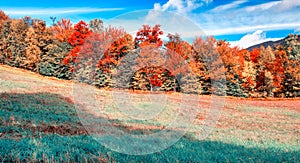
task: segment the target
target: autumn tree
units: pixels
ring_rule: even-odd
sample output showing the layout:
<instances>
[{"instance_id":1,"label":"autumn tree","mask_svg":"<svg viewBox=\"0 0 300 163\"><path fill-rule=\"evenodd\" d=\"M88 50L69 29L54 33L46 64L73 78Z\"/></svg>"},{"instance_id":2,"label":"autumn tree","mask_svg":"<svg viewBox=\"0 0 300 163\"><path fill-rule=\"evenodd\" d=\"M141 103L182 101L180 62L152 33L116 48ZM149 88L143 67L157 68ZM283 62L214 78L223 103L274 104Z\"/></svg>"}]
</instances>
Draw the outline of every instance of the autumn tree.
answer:
<instances>
[{"instance_id":1,"label":"autumn tree","mask_svg":"<svg viewBox=\"0 0 300 163\"><path fill-rule=\"evenodd\" d=\"M55 24L52 28L54 37L60 41L63 42L68 42L68 38L72 35L74 29L70 20L69 18L68 20L63 18L62 20L57 22L57 24Z\"/></svg>"},{"instance_id":2,"label":"autumn tree","mask_svg":"<svg viewBox=\"0 0 300 163\"><path fill-rule=\"evenodd\" d=\"M85 43L85 39L91 34L91 32L88 28L88 26L84 21L80 21L74 26L74 30L72 34L68 37L68 43L73 47L63 61L63 63L67 65L72 62L75 62L76 64L77 60L76 59L80 50L81 46ZM74 67L71 67L71 69L74 69Z\"/></svg>"},{"instance_id":3,"label":"autumn tree","mask_svg":"<svg viewBox=\"0 0 300 163\"><path fill-rule=\"evenodd\" d=\"M7 15L1 10L0 11L0 33L4 32L4 30L8 30L9 29L5 28L5 22L11 18L7 17L9 16ZM0 43L0 49L1 47L1 41Z\"/></svg>"},{"instance_id":4,"label":"autumn tree","mask_svg":"<svg viewBox=\"0 0 300 163\"><path fill-rule=\"evenodd\" d=\"M138 53L139 57L137 57L135 61L137 64L138 69L135 71L141 71L136 73L138 74L143 72L145 74L150 86L150 90L152 91L154 87L161 87L163 82L161 81L162 79L162 74L165 70L162 66L165 61L164 57L162 56L163 52L160 48L162 46L163 42L160 37L163 33L164 32L160 29L160 25L156 25L152 28L151 26L147 25L143 25L143 27L136 33L135 42L135 46L139 48ZM140 79L136 78L137 82Z\"/></svg>"},{"instance_id":5,"label":"autumn tree","mask_svg":"<svg viewBox=\"0 0 300 163\"><path fill-rule=\"evenodd\" d=\"M169 41L165 43L166 51L166 64L168 69L171 73L170 75L174 76L173 91L179 90L180 88L175 88L180 86L175 83L178 81L180 85L182 91L188 93L198 93L200 92L200 88L198 80L199 76L197 76L197 74L192 71L192 67L190 67L189 63L192 51L192 47L188 42L184 41L181 39L179 34L171 35L173 34L168 34Z\"/></svg>"},{"instance_id":6,"label":"autumn tree","mask_svg":"<svg viewBox=\"0 0 300 163\"><path fill-rule=\"evenodd\" d=\"M6 15L1 9L0 12L0 29L2 25L3 27L3 23L8 20L10 19L8 15Z\"/></svg>"},{"instance_id":7,"label":"autumn tree","mask_svg":"<svg viewBox=\"0 0 300 163\"><path fill-rule=\"evenodd\" d=\"M285 77L283 82L284 88L284 92L286 97L299 97L300 95L300 44L299 40L298 35L294 35L290 34L284 41L283 47L281 48L284 48L287 54L287 58L285 62L285 73L284 71Z\"/></svg>"},{"instance_id":8,"label":"autumn tree","mask_svg":"<svg viewBox=\"0 0 300 163\"><path fill-rule=\"evenodd\" d=\"M106 51L104 52L104 56L102 57L100 61L99 66L104 68L104 70L106 66L108 68L112 66L116 66L117 65L119 60L129 52L134 49L134 44L132 36L130 34L126 33L124 29L120 29L111 27L109 28L107 28L105 32L102 33L103 38L105 38L110 37Z\"/></svg>"},{"instance_id":9,"label":"autumn tree","mask_svg":"<svg viewBox=\"0 0 300 163\"><path fill-rule=\"evenodd\" d=\"M29 25L25 23L22 19L13 19L5 22L4 25L3 29L1 31L1 42L0 40L1 51L0 58L1 62L7 64L11 66L20 67L26 62L26 44L25 40L26 36L26 32L28 31Z\"/></svg>"},{"instance_id":10,"label":"autumn tree","mask_svg":"<svg viewBox=\"0 0 300 163\"><path fill-rule=\"evenodd\" d=\"M28 29L26 36L25 43L26 41L26 57L27 59L25 64L24 62L26 68L34 71L38 71L39 67L38 66L39 61L40 63L41 56L45 55L49 50L49 47L51 47L53 42L53 37L52 32L48 27L47 29L45 21L37 19L32 19L31 21L31 25Z\"/></svg>"},{"instance_id":11,"label":"autumn tree","mask_svg":"<svg viewBox=\"0 0 300 163\"><path fill-rule=\"evenodd\" d=\"M300 64L298 61L290 59L287 59L286 64L285 72L285 77L283 82L284 88L283 87L284 96L287 97L300 97Z\"/></svg>"},{"instance_id":12,"label":"autumn tree","mask_svg":"<svg viewBox=\"0 0 300 163\"><path fill-rule=\"evenodd\" d=\"M290 34L284 41L283 47L287 52L287 56L288 54L289 59L296 60L299 62L300 62L300 44L299 40L300 40L298 35L296 35Z\"/></svg>"},{"instance_id":13,"label":"autumn tree","mask_svg":"<svg viewBox=\"0 0 300 163\"><path fill-rule=\"evenodd\" d=\"M163 31L159 28L162 26L158 24L153 27L152 27L149 25L143 25L141 29L136 33L135 42L136 47L139 47L144 44L156 44L158 46L162 46L163 42L160 37L162 34L163 36Z\"/></svg>"},{"instance_id":14,"label":"autumn tree","mask_svg":"<svg viewBox=\"0 0 300 163\"><path fill-rule=\"evenodd\" d=\"M161 74L165 71L165 68L163 68L163 64L164 66L166 60L165 59L163 55L163 51L159 48L157 44L153 43L154 44L149 43L147 44L143 43L143 44L138 51L138 56L135 60L137 66L133 67L137 73L137 74L141 73L145 74L146 78L149 83L150 90L153 91L154 88L159 89L156 87L161 87L163 83ZM140 79L136 78L136 82Z\"/></svg>"},{"instance_id":15,"label":"autumn tree","mask_svg":"<svg viewBox=\"0 0 300 163\"><path fill-rule=\"evenodd\" d=\"M6 60L7 54L7 46L9 45L8 38L9 33L10 35L11 30L10 28L12 20L8 21L7 20L7 16L1 9L0 11L0 17L1 15L0 24L0 62L3 63L4 63L4 60Z\"/></svg>"},{"instance_id":16,"label":"autumn tree","mask_svg":"<svg viewBox=\"0 0 300 163\"><path fill-rule=\"evenodd\" d=\"M103 82L103 80L110 80L112 71L118 64L119 60L134 48L134 43L131 35L127 34L125 30L121 28L107 27L101 32L93 32L85 39L85 43L81 47L78 53L78 68L76 73L82 77L81 81L94 82L94 85L101 87L105 83L109 84L109 82ZM83 66L86 69L81 70ZM91 81L95 79L97 81ZM90 75L83 75L88 74Z\"/></svg>"},{"instance_id":17,"label":"autumn tree","mask_svg":"<svg viewBox=\"0 0 300 163\"><path fill-rule=\"evenodd\" d=\"M39 62L41 53L42 53L41 48L40 50L37 34L36 35L35 30L32 28L28 28L28 30L26 33L25 41L26 45L25 49L24 58L22 64L19 65L22 67L27 68L27 69L36 71L37 66L35 65Z\"/></svg>"},{"instance_id":18,"label":"autumn tree","mask_svg":"<svg viewBox=\"0 0 300 163\"><path fill-rule=\"evenodd\" d=\"M230 47L230 45L227 41L219 40L217 44L217 49L222 59L226 73L226 81L227 91L226 91L228 95L239 96L246 96L246 94L244 94L244 89L241 87L243 83L242 77L243 79L242 73L244 69L244 57L242 52L241 54L241 49L235 46L236 47Z\"/></svg>"},{"instance_id":19,"label":"autumn tree","mask_svg":"<svg viewBox=\"0 0 300 163\"><path fill-rule=\"evenodd\" d=\"M89 24L89 28L91 31L100 33L104 31L104 27L103 22L101 19L94 19L90 21Z\"/></svg>"},{"instance_id":20,"label":"autumn tree","mask_svg":"<svg viewBox=\"0 0 300 163\"><path fill-rule=\"evenodd\" d=\"M283 86L285 61L287 58L286 52L281 48L276 48L278 49L274 50L269 46L266 48L262 45L259 50L255 49L251 52L252 56L252 60L256 65L256 84L255 88L256 90L260 95L261 96L265 97L270 96L272 97L277 96L282 92Z\"/></svg>"},{"instance_id":21,"label":"autumn tree","mask_svg":"<svg viewBox=\"0 0 300 163\"><path fill-rule=\"evenodd\" d=\"M225 80L226 80L224 77L225 71L222 60L219 53L217 49L217 40L213 37L208 37L204 40L202 37L198 37L194 40L193 44L193 48L194 52L193 57L198 64L194 66L198 66L200 71L199 72L204 76L201 80L202 86L202 93L205 94L215 93L216 94L224 94Z\"/></svg>"},{"instance_id":22,"label":"autumn tree","mask_svg":"<svg viewBox=\"0 0 300 163\"><path fill-rule=\"evenodd\" d=\"M260 54L260 50L258 48L254 48L250 53L250 59L253 63L257 64L258 62L258 57Z\"/></svg>"},{"instance_id":23,"label":"autumn tree","mask_svg":"<svg viewBox=\"0 0 300 163\"><path fill-rule=\"evenodd\" d=\"M256 59L257 60L256 69L257 73L256 80L256 89L260 96L266 97L272 93L272 76L271 72L267 69L266 65L274 59L274 55L272 51L270 49L266 50L267 49L263 46L261 46L259 50L259 53Z\"/></svg>"},{"instance_id":24,"label":"autumn tree","mask_svg":"<svg viewBox=\"0 0 300 163\"><path fill-rule=\"evenodd\" d=\"M243 49L239 51L240 55L242 55L244 59L244 64L242 72L242 80L241 87L242 87L244 92L248 94L246 95L249 97L254 97L255 95L255 89L254 91L256 84L256 71L255 67L256 65L251 59L251 52L245 49Z\"/></svg>"}]
</instances>

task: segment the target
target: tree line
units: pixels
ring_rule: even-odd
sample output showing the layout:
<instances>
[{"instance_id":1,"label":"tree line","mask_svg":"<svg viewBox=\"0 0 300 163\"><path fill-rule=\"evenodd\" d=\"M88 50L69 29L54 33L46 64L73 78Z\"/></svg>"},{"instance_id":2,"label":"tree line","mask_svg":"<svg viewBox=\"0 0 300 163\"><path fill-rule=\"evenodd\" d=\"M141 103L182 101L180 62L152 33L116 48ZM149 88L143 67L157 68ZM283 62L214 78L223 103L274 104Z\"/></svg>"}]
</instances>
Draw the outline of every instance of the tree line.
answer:
<instances>
[{"instance_id":1,"label":"tree line","mask_svg":"<svg viewBox=\"0 0 300 163\"><path fill-rule=\"evenodd\" d=\"M261 47L250 50L233 47L225 40L218 40L211 36L204 37L196 36L192 43L185 42L178 34L167 34L168 42L161 39L164 34L160 25L142 25L134 37L123 29L111 26L105 27L101 19L94 19L88 23L81 21L73 25L70 20L64 19L55 22L53 17L53 26L47 27L45 21L32 18L28 16L20 19L12 19L0 10L0 63L33 71L46 76L52 76L62 79L69 80L73 79L102 88L127 88L135 90L166 91L177 91L185 93L204 94L210 94L221 88L225 88L226 94L231 96L246 97L300 97L300 45L297 35L292 34L285 38L284 43L275 47ZM220 81L221 86L212 85L213 81Z\"/></svg>"}]
</instances>

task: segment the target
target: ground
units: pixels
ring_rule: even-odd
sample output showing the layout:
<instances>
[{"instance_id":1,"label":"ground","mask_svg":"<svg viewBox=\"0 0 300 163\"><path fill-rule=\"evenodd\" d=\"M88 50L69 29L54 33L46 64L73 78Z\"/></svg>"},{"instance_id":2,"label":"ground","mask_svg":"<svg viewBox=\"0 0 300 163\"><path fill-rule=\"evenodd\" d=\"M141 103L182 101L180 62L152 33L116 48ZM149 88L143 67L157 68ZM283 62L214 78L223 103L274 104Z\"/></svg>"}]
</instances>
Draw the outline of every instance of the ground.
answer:
<instances>
[{"instance_id":1,"label":"ground","mask_svg":"<svg viewBox=\"0 0 300 163\"><path fill-rule=\"evenodd\" d=\"M79 162L83 161L118 162L205 162L296 162L300 160L300 99L247 99L232 97L186 95L175 93L153 95L139 92L129 92L122 90L102 90L83 84L79 84L72 81L60 80L55 78L41 76L32 72L7 66L0 65L0 161L34 161L38 160ZM115 126L124 133L135 134L149 134L167 130L178 132L188 129L186 134L173 145L161 151L146 155L128 155L116 152L96 141L93 136L94 134L103 135L108 134L116 138L116 133L110 133L91 124L99 120L107 120L102 125L109 127ZM180 124L171 125L174 119L181 116L185 118L186 113L191 113L190 118L191 123L188 127ZM165 100L164 107L157 107L160 100ZM134 105L135 109L128 107L128 100ZM151 107L152 101L155 107ZM207 131L211 131L206 135Z\"/></svg>"}]
</instances>

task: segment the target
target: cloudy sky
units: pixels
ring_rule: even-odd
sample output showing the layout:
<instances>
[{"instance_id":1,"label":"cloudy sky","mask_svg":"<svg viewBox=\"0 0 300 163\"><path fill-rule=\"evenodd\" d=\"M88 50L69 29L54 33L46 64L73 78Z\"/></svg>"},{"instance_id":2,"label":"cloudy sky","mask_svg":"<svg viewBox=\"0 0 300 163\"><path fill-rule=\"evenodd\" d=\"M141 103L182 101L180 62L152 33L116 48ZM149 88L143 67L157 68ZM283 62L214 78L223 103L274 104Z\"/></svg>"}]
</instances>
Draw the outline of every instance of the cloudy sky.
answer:
<instances>
[{"instance_id":1,"label":"cloudy sky","mask_svg":"<svg viewBox=\"0 0 300 163\"><path fill-rule=\"evenodd\" d=\"M69 18L75 23L80 20L87 21L98 17L106 22L113 22L121 26L126 26L126 30L132 30L147 22L152 23L160 23L167 30L172 31L172 28L178 28L178 33L190 40L195 35L213 35L218 39L225 39L233 44L246 48L247 47L264 41L277 40L286 36L290 33L300 33L300 0L211 0L147 0L143 1L131 0L112 0L108 1L98 0L63 0L59 1L55 0L0 0L0 9L13 18L19 18L28 15L34 18L39 18L45 20L49 26L51 23L50 16L56 16L58 21L62 18ZM176 15L172 14L160 14L167 12L176 13Z\"/></svg>"}]
</instances>

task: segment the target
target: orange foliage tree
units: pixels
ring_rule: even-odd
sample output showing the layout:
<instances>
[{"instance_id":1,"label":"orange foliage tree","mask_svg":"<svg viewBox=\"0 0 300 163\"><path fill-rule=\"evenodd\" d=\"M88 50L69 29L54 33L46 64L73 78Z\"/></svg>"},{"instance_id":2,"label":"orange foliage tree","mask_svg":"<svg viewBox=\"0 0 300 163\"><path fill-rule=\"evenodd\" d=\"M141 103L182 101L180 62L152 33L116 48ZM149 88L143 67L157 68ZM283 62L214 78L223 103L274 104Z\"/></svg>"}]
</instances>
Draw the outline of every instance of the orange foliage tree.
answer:
<instances>
[{"instance_id":1,"label":"orange foliage tree","mask_svg":"<svg viewBox=\"0 0 300 163\"><path fill-rule=\"evenodd\" d=\"M194 40L193 45L193 49L194 51L193 58L199 63L195 66L199 67L200 73L202 74L203 78L201 79L202 87L202 93L205 94L215 93L219 94L223 94L224 82L226 80L224 77L225 71L222 60L219 53L217 49L217 40L213 37L206 37L205 41L203 38L199 37L198 37Z\"/></svg>"},{"instance_id":2,"label":"orange foliage tree","mask_svg":"<svg viewBox=\"0 0 300 163\"><path fill-rule=\"evenodd\" d=\"M152 92L154 87L161 87L163 83L162 78L162 74L165 70L166 69L162 67L165 63L165 59L163 57L163 53L161 49L156 45L158 44L152 44L148 42L147 43L149 44L143 43L138 52L138 56L135 60L137 66L133 67L136 71L139 71L136 73L144 73L147 81L149 86ZM141 79L136 79L139 80Z\"/></svg>"},{"instance_id":3,"label":"orange foliage tree","mask_svg":"<svg viewBox=\"0 0 300 163\"><path fill-rule=\"evenodd\" d=\"M52 28L54 37L60 41L63 42L67 42L69 37L70 37L73 32L74 29L71 22L70 23L70 19L67 20L63 18L62 20L57 22L57 24L55 24Z\"/></svg>"},{"instance_id":4,"label":"orange foliage tree","mask_svg":"<svg viewBox=\"0 0 300 163\"><path fill-rule=\"evenodd\" d=\"M193 92L197 90L197 80L198 76L192 71L192 67L190 67L189 63L192 52L192 47L188 42L184 41L181 39L179 34L171 35L173 34L168 34L169 41L165 44L166 49L167 47L166 54L166 64L168 69L171 73L170 75L174 76L173 92L180 89L175 87L180 87L176 85L176 80L181 83L180 84L181 90L181 91L186 92Z\"/></svg>"},{"instance_id":5,"label":"orange foliage tree","mask_svg":"<svg viewBox=\"0 0 300 163\"><path fill-rule=\"evenodd\" d=\"M242 77L243 78L242 73L244 69L244 57L242 51L237 47L230 47L230 45L227 41L220 40L217 44L217 49L222 59L226 73L226 81L227 91L226 91L228 95L241 96L245 96L244 91L242 87L241 87L243 83Z\"/></svg>"},{"instance_id":6,"label":"orange foliage tree","mask_svg":"<svg viewBox=\"0 0 300 163\"><path fill-rule=\"evenodd\" d=\"M4 25L3 29L1 31L0 51L1 51L0 57L0 61L11 66L20 67L25 68L22 66L26 64L23 63L27 61L26 56L26 44L25 40L26 36L26 32L28 31L29 26L21 19L13 19L5 22Z\"/></svg>"},{"instance_id":7,"label":"orange foliage tree","mask_svg":"<svg viewBox=\"0 0 300 163\"><path fill-rule=\"evenodd\" d=\"M127 34L124 29L121 29L113 27L109 27L100 32L92 32L85 40L85 42L82 46L81 44L80 51L78 52L77 74L78 72L82 79L86 73L92 75L85 77L85 80L91 79L95 79L95 85L100 87L105 86L113 84L107 81L110 80L112 74L111 73L114 68L118 65L120 59L124 56L130 51L134 48L134 43L131 35ZM86 70L81 70L83 68ZM81 72L86 71L88 72Z\"/></svg>"},{"instance_id":8,"label":"orange foliage tree","mask_svg":"<svg viewBox=\"0 0 300 163\"><path fill-rule=\"evenodd\" d=\"M255 65L251 60L250 56L250 52L248 51L249 50L243 49L239 51L239 56L243 56L244 61L242 62L244 63L242 73L242 78L241 76L242 82L240 86L246 94L247 92L248 97L253 97L255 93L255 91L254 89L256 85L256 76Z\"/></svg>"},{"instance_id":9,"label":"orange foliage tree","mask_svg":"<svg viewBox=\"0 0 300 163\"><path fill-rule=\"evenodd\" d=\"M134 44L132 36L125 31L124 29L120 29L112 27L108 27L110 28L105 29L105 31L100 34L101 37L106 43L104 50L104 55L101 59L99 63L99 67L103 70L109 72L111 68L117 66L119 60L134 48Z\"/></svg>"},{"instance_id":10,"label":"orange foliage tree","mask_svg":"<svg viewBox=\"0 0 300 163\"><path fill-rule=\"evenodd\" d=\"M262 46L261 45L259 52L260 52L257 58L257 62L256 66L257 74L256 80L257 84L256 85L256 89L260 94L260 95L264 97L269 96L273 96L273 91L274 87L272 83L273 83L273 76L271 66L270 66L273 62L275 58L275 56L271 47L264 48L266 47Z\"/></svg>"}]
</instances>

